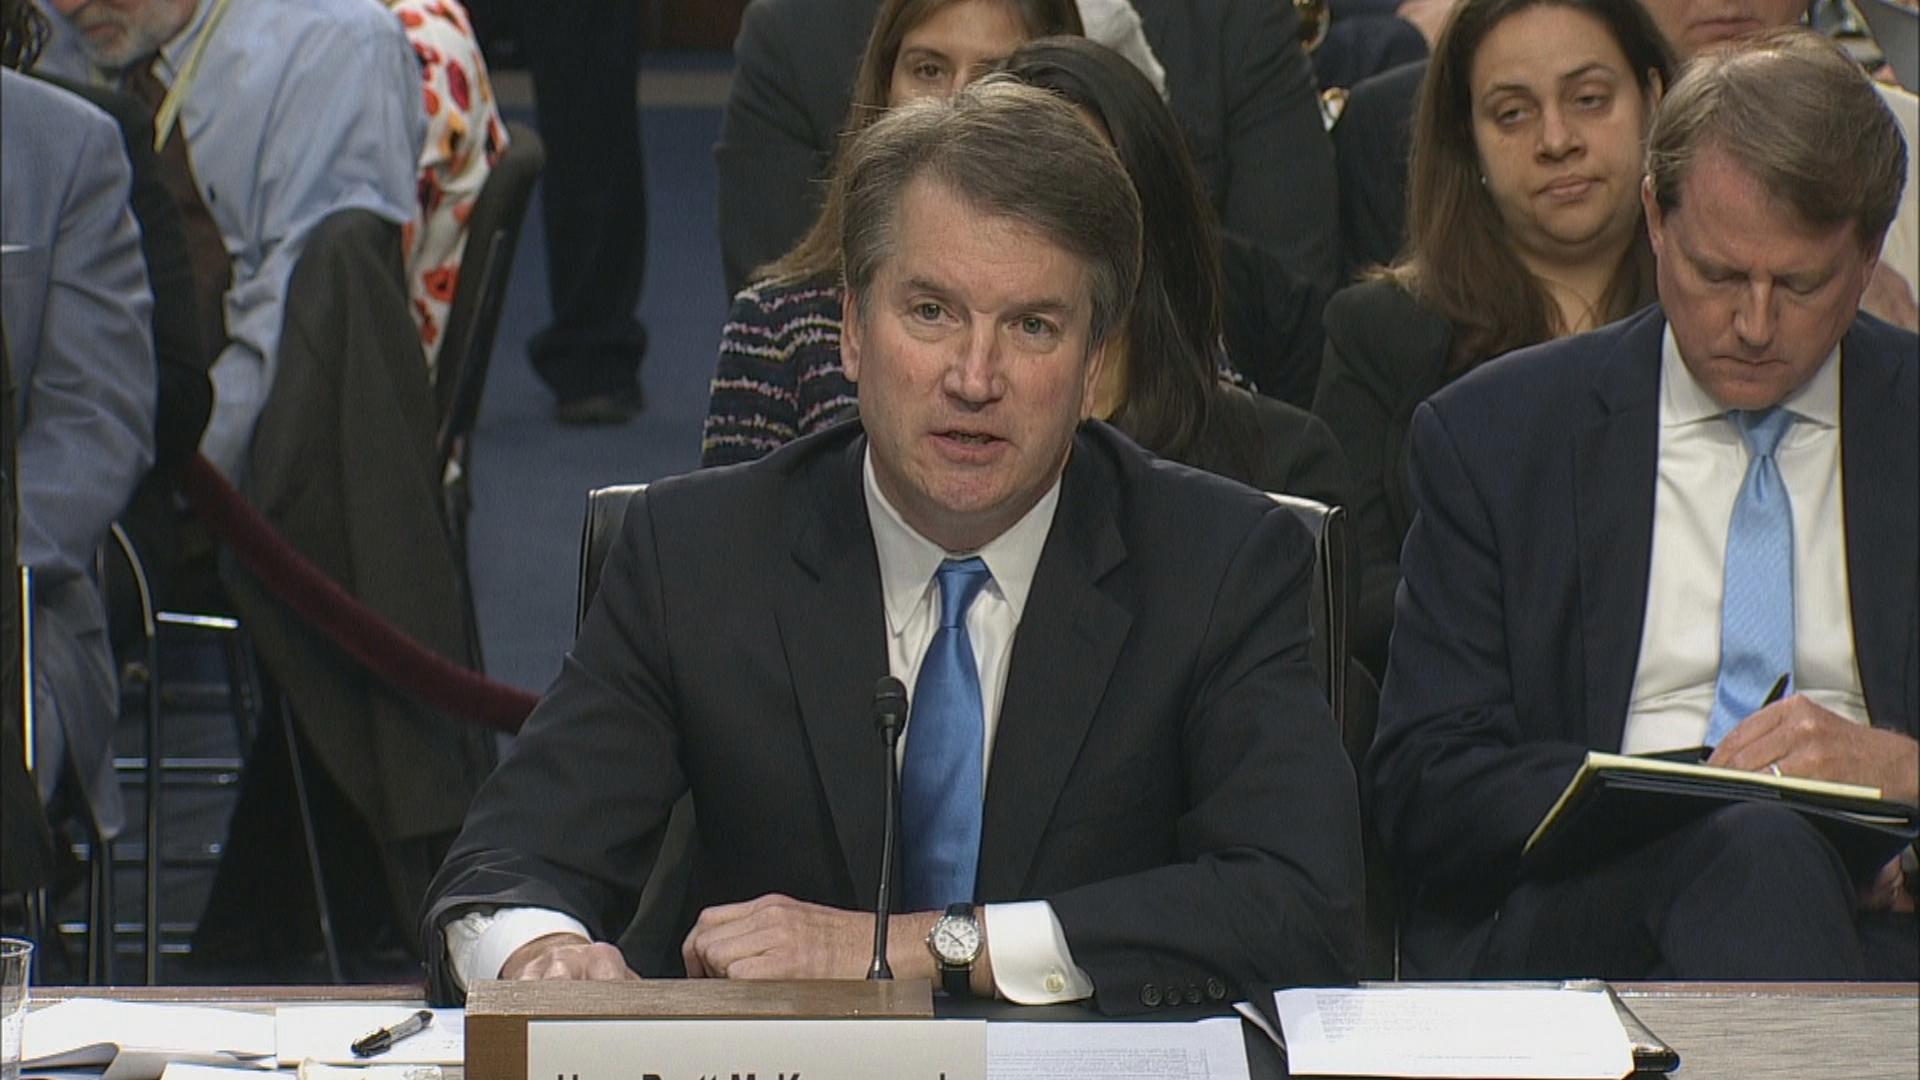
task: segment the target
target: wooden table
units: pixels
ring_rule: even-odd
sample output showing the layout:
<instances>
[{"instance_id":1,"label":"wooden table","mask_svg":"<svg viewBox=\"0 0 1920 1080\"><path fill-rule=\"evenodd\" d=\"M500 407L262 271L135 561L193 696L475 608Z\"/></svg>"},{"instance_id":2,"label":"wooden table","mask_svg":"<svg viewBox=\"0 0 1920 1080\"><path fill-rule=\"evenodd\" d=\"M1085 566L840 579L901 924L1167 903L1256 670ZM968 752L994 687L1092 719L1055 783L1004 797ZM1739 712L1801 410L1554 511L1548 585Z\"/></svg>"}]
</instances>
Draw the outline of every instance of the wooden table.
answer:
<instances>
[{"instance_id":1,"label":"wooden table","mask_svg":"<svg viewBox=\"0 0 1920 1080\"><path fill-rule=\"evenodd\" d=\"M1920 987L1915 984L1673 984L1617 984L1617 993L1644 1023L1681 1054L1682 1066L1674 1080L1914 1080L1920 1076Z\"/></svg>"},{"instance_id":2,"label":"wooden table","mask_svg":"<svg viewBox=\"0 0 1920 1080\"><path fill-rule=\"evenodd\" d=\"M1920 1075L1920 984L1807 984L1629 983L1615 986L1620 996L1651 1029L1681 1053L1682 1067L1673 1080L1913 1080ZM367 1002L421 1003L425 992L421 986L276 987L34 988L37 1002L84 996L147 1001L227 1003L264 1009L278 1003ZM1091 1018L1089 1011L1071 1006L1029 1010L1004 1005L985 1013L990 1018ZM1255 1080L1275 1080L1284 1075L1269 1047L1250 1040L1250 1062ZM463 1080L462 1069L448 1069L448 1080Z\"/></svg>"}]
</instances>

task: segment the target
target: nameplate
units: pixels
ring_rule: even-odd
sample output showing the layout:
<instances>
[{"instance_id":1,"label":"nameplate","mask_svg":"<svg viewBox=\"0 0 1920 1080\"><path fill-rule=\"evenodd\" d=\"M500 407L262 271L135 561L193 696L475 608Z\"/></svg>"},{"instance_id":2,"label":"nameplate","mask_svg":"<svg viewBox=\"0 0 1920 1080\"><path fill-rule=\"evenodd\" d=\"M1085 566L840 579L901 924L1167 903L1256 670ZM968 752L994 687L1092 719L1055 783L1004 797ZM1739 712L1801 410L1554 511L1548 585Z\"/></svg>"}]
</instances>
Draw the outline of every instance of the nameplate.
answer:
<instances>
[{"instance_id":1,"label":"nameplate","mask_svg":"<svg viewBox=\"0 0 1920 1080\"><path fill-rule=\"evenodd\" d=\"M697 1020L535 1021L527 1024L527 1080L985 1080L985 1021L843 1020Z\"/></svg>"},{"instance_id":2,"label":"nameplate","mask_svg":"<svg viewBox=\"0 0 1920 1080\"><path fill-rule=\"evenodd\" d=\"M672 1021L929 1021L933 1016L931 987L927 980L828 980L785 982L680 979L624 981L477 981L469 990L466 1005L465 1055L467 1080L545 1080L559 1072L528 1072L530 1031L535 1023L578 1022L587 1025ZM610 1075L639 1078L642 1074L631 1070ZM721 1080L732 1080L732 1072L721 1072Z\"/></svg>"}]
</instances>

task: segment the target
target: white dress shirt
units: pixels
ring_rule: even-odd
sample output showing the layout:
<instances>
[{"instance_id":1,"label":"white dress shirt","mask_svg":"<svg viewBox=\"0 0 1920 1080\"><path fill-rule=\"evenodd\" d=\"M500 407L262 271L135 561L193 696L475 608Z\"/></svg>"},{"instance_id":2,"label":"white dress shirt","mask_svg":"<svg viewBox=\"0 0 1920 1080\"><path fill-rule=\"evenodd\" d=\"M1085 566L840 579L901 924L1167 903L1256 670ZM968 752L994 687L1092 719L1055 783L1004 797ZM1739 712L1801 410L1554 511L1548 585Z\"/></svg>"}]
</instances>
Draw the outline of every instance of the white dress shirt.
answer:
<instances>
[{"instance_id":1,"label":"white dress shirt","mask_svg":"<svg viewBox=\"0 0 1920 1080\"><path fill-rule=\"evenodd\" d=\"M1013 641L1058 504L1060 489L1058 480L1020 520L976 552L950 553L912 529L883 495L875 480L870 449L863 465L863 486L879 567L887 634L889 672L907 687L911 702L922 660L941 621L935 573L945 558L978 555L992 575L967 612L966 625L980 680L983 707L982 798L1009 665ZM1074 964L1057 916L1045 900L985 905L980 911L991 953L995 987L1000 996L1020 1004L1049 1004L1091 997L1091 979ZM476 978L493 978L514 950L539 937L563 931L590 938L585 926L563 913L537 908L505 908L465 914L445 927L451 966L462 987ZM913 736L910 720L900 748Z\"/></svg>"},{"instance_id":2,"label":"white dress shirt","mask_svg":"<svg viewBox=\"0 0 1920 1080\"><path fill-rule=\"evenodd\" d=\"M1656 494L1646 614L1621 751L1637 753L1701 746L1706 734L1719 667L1725 548L1730 518L1749 463L1749 450L1725 410L1691 377L1669 328L1663 342ZM1842 360L1838 348L1809 381L1781 404L1796 415L1774 455L1790 498L1793 526L1794 661L1789 689L1852 721L1867 723L1865 700L1856 660L1850 610L1841 478L1839 394Z\"/></svg>"}]
</instances>

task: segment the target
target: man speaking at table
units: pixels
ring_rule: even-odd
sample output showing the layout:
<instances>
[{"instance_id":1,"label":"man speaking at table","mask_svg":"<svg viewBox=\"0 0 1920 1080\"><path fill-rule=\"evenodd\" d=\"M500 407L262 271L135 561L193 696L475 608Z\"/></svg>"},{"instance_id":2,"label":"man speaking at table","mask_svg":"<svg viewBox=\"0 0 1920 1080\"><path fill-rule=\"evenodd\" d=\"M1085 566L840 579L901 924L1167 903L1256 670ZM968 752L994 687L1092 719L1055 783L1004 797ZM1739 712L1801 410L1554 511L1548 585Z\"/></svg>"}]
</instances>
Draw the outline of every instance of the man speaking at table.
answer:
<instances>
[{"instance_id":1,"label":"man speaking at table","mask_svg":"<svg viewBox=\"0 0 1920 1080\"><path fill-rule=\"evenodd\" d=\"M659 482L632 505L577 643L511 754L485 786L430 893L425 927L438 994L482 978L618 978L630 974L614 946L653 864L669 808L689 788L698 811L690 887L700 914L681 951L688 975L745 978L859 978L868 967L881 848L884 756L871 714L876 680L891 673L913 692L902 756L901 865L888 951L894 975L1031 1004L1090 998L1104 1011L1222 1003L1264 984L1349 980L1357 964L1360 860L1353 778L1308 662L1310 538L1289 514L1255 491L1155 459L1086 415L1125 316L1140 258L1138 204L1115 156L1068 106L1044 92L991 79L954 100L891 112L853 147L829 197L844 201L845 365L859 387L859 418L751 465ZM933 951L929 933L941 917L984 935L982 948Z\"/></svg>"},{"instance_id":2,"label":"man speaking at table","mask_svg":"<svg viewBox=\"0 0 1920 1080\"><path fill-rule=\"evenodd\" d=\"M1416 504L1368 783L1380 829L1413 903L1404 934L1407 968L1421 976L1797 979L1915 978L1920 948L1897 862L1872 881L1852 882L1832 846L1793 811L1756 803L1718 808L1628 851L1557 875L1535 875L1520 862L1524 844L1591 749L1636 753L1713 746L1710 765L1877 786L1891 799L1915 803L1920 774L1920 631L1915 560L1920 379L1915 335L1855 313L1901 191L1906 156L1893 119L1855 63L1817 33L1785 29L1749 39L1741 51L1700 56L1656 109L1643 195L1660 305L1606 329L1506 356L1439 393L1415 413L1411 462Z\"/></svg>"}]
</instances>

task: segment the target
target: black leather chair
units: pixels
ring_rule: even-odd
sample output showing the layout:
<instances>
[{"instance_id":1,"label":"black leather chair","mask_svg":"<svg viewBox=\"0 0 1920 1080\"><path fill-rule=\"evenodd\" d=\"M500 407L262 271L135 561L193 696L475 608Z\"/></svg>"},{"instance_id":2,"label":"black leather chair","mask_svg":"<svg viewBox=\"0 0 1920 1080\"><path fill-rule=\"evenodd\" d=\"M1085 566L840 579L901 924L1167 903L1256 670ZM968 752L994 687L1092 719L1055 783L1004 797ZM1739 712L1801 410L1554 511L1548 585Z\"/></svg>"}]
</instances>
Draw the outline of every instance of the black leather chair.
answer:
<instances>
[{"instance_id":1,"label":"black leather chair","mask_svg":"<svg viewBox=\"0 0 1920 1080\"><path fill-rule=\"evenodd\" d=\"M695 826L691 796L682 796L672 809L655 867L644 888L634 918L619 943L631 967L648 977L679 972L679 933L692 913L688 911L691 841ZM605 558L622 525L629 502L647 487L643 484L606 486L589 492L582 536L576 632L597 592Z\"/></svg>"},{"instance_id":2,"label":"black leather chair","mask_svg":"<svg viewBox=\"0 0 1920 1080\"><path fill-rule=\"evenodd\" d=\"M1347 705L1347 669L1351 661L1348 631L1349 607L1348 569L1351 556L1350 533L1345 509L1298 496L1270 493L1270 498L1293 513L1315 538L1314 586L1309 600L1310 618L1314 631L1312 661L1321 678L1332 715L1346 739L1349 728Z\"/></svg>"},{"instance_id":3,"label":"black leather chair","mask_svg":"<svg viewBox=\"0 0 1920 1080\"><path fill-rule=\"evenodd\" d=\"M476 421L520 231L534 186L545 166L544 145L536 131L521 124L508 123L509 142L477 196L468 223L468 239L437 362L434 389L439 420L436 438L442 477L449 477L448 465L457 466L446 488L449 522L464 554L464 522L471 499L464 479L469 463L469 437Z\"/></svg>"},{"instance_id":4,"label":"black leather chair","mask_svg":"<svg viewBox=\"0 0 1920 1080\"><path fill-rule=\"evenodd\" d=\"M1357 775L1374 736L1379 695L1370 675L1352 655L1349 628L1353 575L1350 528L1344 509L1295 496L1271 494L1275 501L1291 510L1315 537L1315 587L1310 600L1310 616L1315 632L1313 660L1326 683L1327 699ZM1389 868L1369 823L1362 830L1366 863L1365 936L1362 977L1378 980L1398 977L1397 904Z\"/></svg>"}]
</instances>

